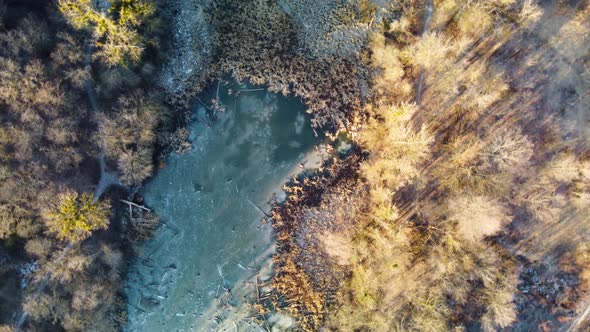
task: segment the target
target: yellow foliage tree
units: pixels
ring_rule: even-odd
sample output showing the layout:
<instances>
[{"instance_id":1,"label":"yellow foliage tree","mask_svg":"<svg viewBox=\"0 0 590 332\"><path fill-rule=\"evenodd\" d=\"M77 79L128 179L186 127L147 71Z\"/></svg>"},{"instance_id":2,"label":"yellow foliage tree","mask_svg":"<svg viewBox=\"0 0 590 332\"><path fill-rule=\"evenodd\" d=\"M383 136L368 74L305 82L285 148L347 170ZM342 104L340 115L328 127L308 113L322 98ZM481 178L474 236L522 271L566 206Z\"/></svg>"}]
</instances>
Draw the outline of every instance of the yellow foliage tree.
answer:
<instances>
[{"instance_id":1,"label":"yellow foliage tree","mask_svg":"<svg viewBox=\"0 0 590 332\"><path fill-rule=\"evenodd\" d=\"M435 71L446 68L452 51L452 45L445 36L435 33L428 33L414 43L405 48L401 54L403 60L406 63L418 66L428 71Z\"/></svg>"},{"instance_id":2,"label":"yellow foliage tree","mask_svg":"<svg viewBox=\"0 0 590 332\"><path fill-rule=\"evenodd\" d=\"M59 239L74 242L79 242L89 237L93 231L100 229L106 229L109 223L110 209L110 205L108 201L93 201L92 195L87 193L80 194L68 191L59 195L56 205L45 213L45 217L47 225L51 232L56 234Z\"/></svg>"},{"instance_id":3,"label":"yellow foliage tree","mask_svg":"<svg viewBox=\"0 0 590 332\"><path fill-rule=\"evenodd\" d=\"M490 15L488 10L481 4L474 4L461 11L456 18L459 31L464 35L475 39L479 38L493 25L493 17Z\"/></svg>"},{"instance_id":4,"label":"yellow foliage tree","mask_svg":"<svg viewBox=\"0 0 590 332\"><path fill-rule=\"evenodd\" d=\"M142 24L148 17L154 14L155 10L153 5L140 0L120 0L115 3L115 8L118 7L119 25L134 26L138 26Z\"/></svg>"},{"instance_id":5,"label":"yellow foliage tree","mask_svg":"<svg viewBox=\"0 0 590 332\"><path fill-rule=\"evenodd\" d=\"M372 36L370 45L371 49L371 65L377 72L373 80L373 88L381 95L385 95L391 97L402 96L406 96L410 94L412 90L412 86L403 78L405 74L404 67L400 59L400 51L393 45L389 45L385 43L385 38L383 34L377 33Z\"/></svg>"},{"instance_id":6,"label":"yellow foliage tree","mask_svg":"<svg viewBox=\"0 0 590 332\"><path fill-rule=\"evenodd\" d=\"M382 186L394 190L405 184L409 179L418 175L417 165L428 155L432 138L424 128L419 131L411 129L410 119L418 107L414 104L403 103L392 107L382 107L375 110L374 115L360 134L359 141L372 155L362 166L363 174L372 188L378 188Z\"/></svg>"},{"instance_id":7,"label":"yellow foliage tree","mask_svg":"<svg viewBox=\"0 0 590 332\"><path fill-rule=\"evenodd\" d=\"M145 22L154 12L153 4L138 0L122 0L112 4L108 15L94 8L91 0L59 0L59 8L71 25L78 29L90 29L97 40L99 48L98 56L109 65L125 64L129 60L134 62L139 60L143 51L142 39L136 28Z\"/></svg>"}]
</instances>

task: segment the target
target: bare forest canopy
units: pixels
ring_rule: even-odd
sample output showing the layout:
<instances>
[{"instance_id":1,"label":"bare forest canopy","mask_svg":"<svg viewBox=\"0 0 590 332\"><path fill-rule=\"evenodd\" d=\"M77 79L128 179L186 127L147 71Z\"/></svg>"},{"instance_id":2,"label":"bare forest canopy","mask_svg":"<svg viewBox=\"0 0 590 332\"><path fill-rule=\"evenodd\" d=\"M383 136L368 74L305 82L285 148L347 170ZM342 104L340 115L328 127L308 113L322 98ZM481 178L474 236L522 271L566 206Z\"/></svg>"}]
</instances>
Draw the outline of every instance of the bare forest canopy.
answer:
<instances>
[{"instance_id":1,"label":"bare forest canopy","mask_svg":"<svg viewBox=\"0 0 590 332\"><path fill-rule=\"evenodd\" d=\"M122 215L117 211L127 207L118 198L127 198L125 190L137 185L152 174L156 145L165 145L174 124L171 112L163 103L158 91L151 83L156 76L160 55L155 47L162 32L154 15L158 4L150 2L121 0L96 4L91 1L71 1L63 0L42 5L23 2L0 2L0 210L0 321L2 330L42 330L95 331L117 330L126 320L126 306L121 287L127 259L123 249L147 236L157 226L157 218L142 209ZM121 186L112 188L105 194L98 184L111 174Z\"/></svg>"},{"instance_id":2,"label":"bare forest canopy","mask_svg":"<svg viewBox=\"0 0 590 332\"><path fill-rule=\"evenodd\" d=\"M159 225L158 217L143 205L133 192L163 164L167 152L187 149L186 114L193 99L205 84L229 74L235 79L265 86L271 91L298 96L306 103L313 127L325 129L333 139L344 135L355 143L351 152L327 163L320 172L292 180L286 201L271 212L277 243L272 293L262 302L253 303L253 316L266 328L268 315L276 310L293 316L298 330L371 331L584 331L590 328L590 10L588 0L169 0L63 0L43 2L4 0L0 4L0 331L116 331L126 324L127 305L122 288L128 262ZM212 114L220 110L214 98L204 101ZM107 174L114 186L100 188Z\"/></svg>"},{"instance_id":3,"label":"bare forest canopy","mask_svg":"<svg viewBox=\"0 0 590 332\"><path fill-rule=\"evenodd\" d=\"M362 72L358 87L368 86L368 90L354 89L359 99L349 107L323 107L313 116L328 123L341 115L342 125L361 150L332 165L327 179L322 176L294 183L288 201L274 210L273 218L278 240L277 268L274 284L277 295L267 306L284 310L297 317L302 330L316 331L321 327L338 331L418 331L509 330L526 331L585 330L588 318L590 211L589 109L590 93L590 9L587 2L483 1L355 1L344 4L332 0L315 7L305 1L278 1L294 21L293 35L304 34L297 47L301 55L326 63L347 63L348 82ZM321 94L337 96L344 90L335 75L325 74L333 85ZM349 41L347 51L331 45L342 38ZM366 41L362 49L353 47L363 37ZM278 80L268 79L272 87Z\"/></svg>"}]
</instances>

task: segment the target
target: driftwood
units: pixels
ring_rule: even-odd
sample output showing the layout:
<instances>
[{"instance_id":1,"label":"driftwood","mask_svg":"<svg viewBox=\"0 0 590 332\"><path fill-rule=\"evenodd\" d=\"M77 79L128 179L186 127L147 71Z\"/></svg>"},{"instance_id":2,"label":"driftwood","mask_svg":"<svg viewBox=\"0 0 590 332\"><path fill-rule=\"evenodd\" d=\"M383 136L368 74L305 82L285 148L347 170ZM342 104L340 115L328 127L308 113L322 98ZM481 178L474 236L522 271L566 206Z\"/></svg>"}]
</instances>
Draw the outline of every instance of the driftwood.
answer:
<instances>
[{"instance_id":1,"label":"driftwood","mask_svg":"<svg viewBox=\"0 0 590 332\"><path fill-rule=\"evenodd\" d=\"M237 90L240 92L247 92L262 91L266 89L264 88L255 88L251 89L243 89Z\"/></svg>"},{"instance_id":2,"label":"driftwood","mask_svg":"<svg viewBox=\"0 0 590 332\"><path fill-rule=\"evenodd\" d=\"M212 109L206 104L197 96L196 97L196 98L207 110L212 111Z\"/></svg>"},{"instance_id":3,"label":"driftwood","mask_svg":"<svg viewBox=\"0 0 590 332\"><path fill-rule=\"evenodd\" d=\"M269 219L271 218L269 214L268 214L258 206L249 199L247 199L250 204L251 204L260 212L267 218Z\"/></svg>"},{"instance_id":4,"label":"driftwood","mask_svg":"<svg viewBox=\"0 0 590 332\"><path fill-rule=\"evenodd\" d=\"M150 212L150 210L144 206L141 206L128 200L120 199L121 202L128 204L129 208L129 216L130 220L132 219L133 215L133 206L147 211ZM133 226L137 228L135 225Z\"/></svg>"},{"instance_id":5,"label":"driftwood","mask_svg":"<svg viewBox=\"0 0 590 332\"><path fill-rule=\"evenodd\" d=\"M210 124L206 121L201 118L196 111L195 114L198 120L205 125L210 128L212 127L211 124Z\"/></svg>"},{"instance_id":6,"label":"driftwood","mask_svg":"<svg viewBox=\"0 0 590 332\"><path fill-rule=\"evenodd\" d=\"M260 303L260 299L259 286L259 278L257 274L256 276L256 283L255 281L256 291L257 303Z\"/></svg>"},{"instance_id":7,"label":"driftwood","mask_svg":"<svg viewBox=\"0 0 590 332\"><path fill-rule=\"evenodd\" d=\"M139 281L135 280L129 280L128 282L134 283L138 285L139 285L145 289L146 289L152 293L154 295L155 295L160 298L166 298L156 290L149 286Z\"/></svg>"},{"instance_id":8,"label":"driftwood","mask_svg":"<svg viewBox=\"0 0 590 332\"><path fill-rule=\"evenodd\" d=\"M130 302L127 302L127 304L128 304L137 310L143 313L146 313L146 311L138 306L135 305Z\"/></svg>"},{"instance_id":9,"label":"driftwood","mask_svg":"<svg viewBox=\"0 0 590 332\"><path fill-rule=\"evenodd\" d=\"M127 204L131 207L132 206L142 209L146 211L151 212L151 210L144 206L139 205L130 201L122 199L120 199L120 201Z\"/></svg>"},{"instance_id":10,"label":"driftwood","mask_svg":"<svg viewBox=\"0 0 590 332\"><path fill-rule=\"evenodd\" d=\"M587 318L590 313L590 303L588 303L584 311L573 321L571 325L568 329L567 332L571 332L576 331L581 327L579 326L585 322L586 322Z\"/></svg>"},{"instance_id":11,"label":"driftwood","mask_svg":"<svg viewBox=\"0 0 590 332\"><path fill-rule=\"evenodd\" d=\"M218 104L220 103L219 92L220 85L221 81L219 79L218 81L216 95L216 99Z\"/></svg>"}]
</instances>

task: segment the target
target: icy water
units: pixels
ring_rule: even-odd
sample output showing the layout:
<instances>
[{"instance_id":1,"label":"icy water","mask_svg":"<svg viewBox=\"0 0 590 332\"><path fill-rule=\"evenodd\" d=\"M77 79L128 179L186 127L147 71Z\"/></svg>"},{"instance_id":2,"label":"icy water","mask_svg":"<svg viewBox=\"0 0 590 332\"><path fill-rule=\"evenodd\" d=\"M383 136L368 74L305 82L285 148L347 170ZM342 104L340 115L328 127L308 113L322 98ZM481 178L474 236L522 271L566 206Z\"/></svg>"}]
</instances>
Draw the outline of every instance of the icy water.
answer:
<instances>
[{"instance_id":1,"label":"icy water","mask_svg":"<svg viewBox=\"0 0 590 332\"><path fill-rule=\"evenodd\" d=\"M308 162L313 148L317 143L302 104L297 99L284 97L262 91L243 91L236 97L235 91L247 88L235 85L231 96L222 86L219 96L227 110L217 114L210 127L205 125L204 107L198 101L195 108L201 119L195 118L190 127L193 147L190 152L180 155L174 154L169 157L166 165L142 190L146 203L160 215L163 223L152 241L146 244L141 255L130 268L127 278L126 290L129 302L129 322L126 331L207 331L229 326L228 330L251 330L253 325L236 318L229 318L242 304L246 281L264 265L274 250L270 225L261 222L269 208L269 202L287 180L300 170L298 164Z\"/></svg>"}]
</instances>

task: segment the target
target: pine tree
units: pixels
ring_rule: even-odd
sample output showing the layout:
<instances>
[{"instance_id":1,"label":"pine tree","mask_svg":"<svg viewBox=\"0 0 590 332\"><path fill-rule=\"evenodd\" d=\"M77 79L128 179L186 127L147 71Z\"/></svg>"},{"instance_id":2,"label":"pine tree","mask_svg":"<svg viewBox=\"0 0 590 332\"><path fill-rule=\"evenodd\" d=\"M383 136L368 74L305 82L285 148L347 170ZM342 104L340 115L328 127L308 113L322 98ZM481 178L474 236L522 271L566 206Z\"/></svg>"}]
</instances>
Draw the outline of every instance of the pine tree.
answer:
<instances>
[{"instance_id":1,"label":"pine tree","mask_svg":"<svg viewBox=\"0 0 590 332\"><path fill-rule=\"evenodd\" d=\"M75 192L68 191L60 194L56 203L50 210L45 213L45 217L48 228L60 239L72 242L79 242L89 237L93 231L100 229L106 229L109 223L110 205L108 201L93 201L92 195L87 193L80 195Z\"/></svg>"},{"instance_id":2,"label":"pine tree","mask_svg":"<svg viewBox=\"0 0 590 332\"><path fill-rule=\"evenodd\" d=\"M94 8L92 0L59 0L59 9L74 28L89 30L97 40L97 44L99 48L98 57L104 60L108 65L112 66L120 64L125 65L129 62L137 62L140 58L144 48L142 37L138 31L139 26L147 21L154 12L153 4L138 0L122 0L112 4L111 10L106 14Z\"/></svg>"}]
</instances>

